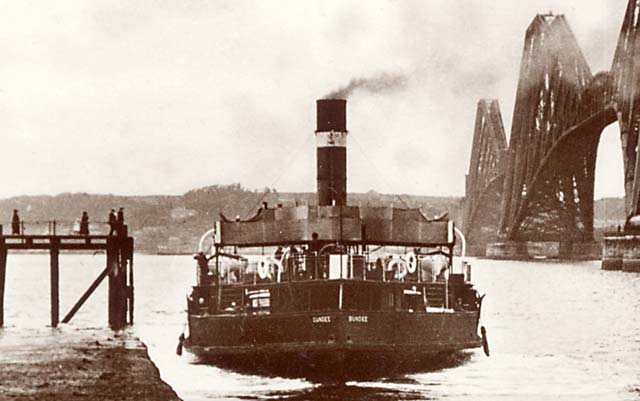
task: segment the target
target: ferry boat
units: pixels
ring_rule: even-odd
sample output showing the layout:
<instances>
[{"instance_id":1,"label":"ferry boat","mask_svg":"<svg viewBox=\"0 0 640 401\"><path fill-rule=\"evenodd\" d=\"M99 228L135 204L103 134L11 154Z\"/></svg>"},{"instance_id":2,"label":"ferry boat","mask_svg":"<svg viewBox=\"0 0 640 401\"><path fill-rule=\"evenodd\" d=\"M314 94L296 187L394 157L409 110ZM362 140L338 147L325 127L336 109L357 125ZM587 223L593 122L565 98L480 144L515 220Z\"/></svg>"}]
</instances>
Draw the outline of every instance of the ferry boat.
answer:
<instances>
[{"instance_id":1,"label":"ferry boat","mask_svg":"<svg viewBox=\"0 0 640 401\"><path fill-rule=\"evenodd\" d=\"M457 351L482 346L483 340L478 331L482 300L470 281L470 265L453 266L454 245L461 234L447 218L428 219L419 209L387 207L352 206L347 203L346 176L346 101L341 99L317 100L317 205L288 207L264 205L248 220L220 218L200 241L201 250L207 234L214 238L210 255L198 254L199 277L188 298L188 329L182 338L184 347L205 362L256 373L314 378L333 378L342 379L390 375L399 370L427 369Z\"/></svg>"}]
</instances>

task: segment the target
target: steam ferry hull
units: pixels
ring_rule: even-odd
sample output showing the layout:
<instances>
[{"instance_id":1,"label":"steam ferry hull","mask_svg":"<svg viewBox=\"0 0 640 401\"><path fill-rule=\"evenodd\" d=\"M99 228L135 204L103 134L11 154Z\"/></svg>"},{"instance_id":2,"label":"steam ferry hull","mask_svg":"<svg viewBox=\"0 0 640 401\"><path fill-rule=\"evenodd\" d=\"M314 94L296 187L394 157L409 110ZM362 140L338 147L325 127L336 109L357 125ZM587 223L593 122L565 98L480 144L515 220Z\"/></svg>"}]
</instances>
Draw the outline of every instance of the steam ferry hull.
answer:
<instances>
[{"instance_id":1,"label":"steam ferry hull","mask_svg":"<svg viewBox=\"0 0 640 401\"><path fill-rule=\"evenodd\" d=\"M185 344L188 350L196 355L204 362L247 373L266 374L294 377L304 377L317 380L340 380L386 376L397 372L416 371L425 371L447 366L458 351L482 346L477 333L479 311L417 312L379 312L355 313L342 311L326 313L300 313L254 316L190 315L190 334Z\"/></svg>"}]
</instances>

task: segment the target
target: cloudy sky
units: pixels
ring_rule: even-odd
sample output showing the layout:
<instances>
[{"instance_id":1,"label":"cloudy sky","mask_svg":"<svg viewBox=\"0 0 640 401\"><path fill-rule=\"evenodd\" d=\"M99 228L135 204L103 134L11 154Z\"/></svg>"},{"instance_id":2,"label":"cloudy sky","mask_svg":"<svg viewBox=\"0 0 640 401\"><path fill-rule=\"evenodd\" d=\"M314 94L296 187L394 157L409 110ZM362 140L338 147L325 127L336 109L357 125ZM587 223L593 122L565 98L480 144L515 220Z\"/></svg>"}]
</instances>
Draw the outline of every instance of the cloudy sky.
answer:
<instances>
[{"instance_id":1,"label":"cloudy sky","mask_svg":"<svg viewBox=\"0 0 640 401\"><path fill-rule=\"evenodd\" d=\"M67 192L134 194L177 194L200 186L238 182L249 188L275 187L282 191L315 191L315 157L313 137L316 99L356 79L386 74L403 77L401 87L378 95L356 90L348 99L349 149L349 190L432 195L463 195L478 98L499 98L506 127L509 135L524 33L535 14L550 12L565 14L594 73L610 67L627 0L517 0L331 1L220 1L184 0L95 1L77 0L50 2L0 0L0 131L2 158L0 197ZM596 196L622 195L622 165L617 126L608 128L600 149Z\"/></svg>"}]
</instances>

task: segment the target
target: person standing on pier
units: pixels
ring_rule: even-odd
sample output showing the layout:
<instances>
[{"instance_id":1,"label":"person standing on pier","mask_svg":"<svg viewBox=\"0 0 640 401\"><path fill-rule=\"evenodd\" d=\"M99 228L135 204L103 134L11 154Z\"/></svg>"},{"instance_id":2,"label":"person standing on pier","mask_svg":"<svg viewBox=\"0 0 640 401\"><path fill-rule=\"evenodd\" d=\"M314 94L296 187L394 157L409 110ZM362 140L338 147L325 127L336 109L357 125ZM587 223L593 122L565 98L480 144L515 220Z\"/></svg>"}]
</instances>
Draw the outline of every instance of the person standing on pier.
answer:
<instances>
[{"instance_id":1,"label":"person standing on pier","mask_svg":"<svg viewBox=\"0 0 640 401\"><path fill-rule=\"evenodd\" d=\"M117 231L118 235L120 235L124 233L124 212L122 207L120 207L118 212L117 215Z\"/></svg>"},{"instance_id":2,"label":"person standing on pier","mask_svg":"<svg viewBox=\"0 0 640 401\"><path fill-rule=\"evenodd\" d=\"M83 211L82 216L80 222L79 234L84 235L89 235L89 219L87 211Z\"/></svg>"},{"instance_id":3,"label":"person standing on pier","mask_svg":"<svg viewBox=\"0 0 640 401\"><path fill-rule=\"evenodd\" d=\"M116 230L116 226L117 222L115 210L113 209L111 209L109 216L108 222L110 229L108 236L109 234L109 236L114 235L114 234Z\"/></svg>"},{"instance_id":4,"label":"person standing on pier","mask_svg":"<svg viewBox=\"0 0 640 401\"><path fill-rule=\"evenodd\" d=\"M19 235L20 233L20 220L17 208L13 210L12 222L11 227L12 225L12 234L15 235Z\"/></svg>"}]
</instances>

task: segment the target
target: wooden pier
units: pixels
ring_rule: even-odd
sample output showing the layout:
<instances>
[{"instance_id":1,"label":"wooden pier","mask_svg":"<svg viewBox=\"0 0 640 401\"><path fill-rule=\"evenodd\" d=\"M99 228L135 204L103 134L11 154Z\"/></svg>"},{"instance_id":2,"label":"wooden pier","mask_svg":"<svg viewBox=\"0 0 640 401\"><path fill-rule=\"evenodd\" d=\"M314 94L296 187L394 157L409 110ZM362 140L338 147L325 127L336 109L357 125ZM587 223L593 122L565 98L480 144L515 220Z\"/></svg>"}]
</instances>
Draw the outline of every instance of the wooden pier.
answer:
<instances>
[{"instance_id":1,"label":"wooden pier","mask_svg":"<svg viewBox=\"0 0 640 401\"><path fill-rule=\"evenodd\" d=\"M106 261L104 269L61 321L67 324L84 303L91 295L104 279L108 276L108 322L110 327L117 330L133 323L134 305L134 289L133 258L134 242L133 238L129 237L126 225L117 235L15 235L4 235L0 224L0 327L4 326L4 298L8 251L13 250L48 250L50 255L50 279L51 327L57 327L59 323L59 260L61 251L74 250L97 251L102 250L106 251Z\"/></svg>"}]
</instances>

